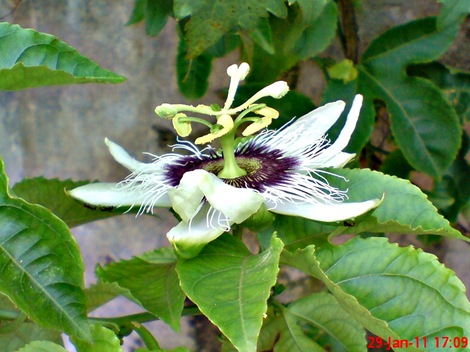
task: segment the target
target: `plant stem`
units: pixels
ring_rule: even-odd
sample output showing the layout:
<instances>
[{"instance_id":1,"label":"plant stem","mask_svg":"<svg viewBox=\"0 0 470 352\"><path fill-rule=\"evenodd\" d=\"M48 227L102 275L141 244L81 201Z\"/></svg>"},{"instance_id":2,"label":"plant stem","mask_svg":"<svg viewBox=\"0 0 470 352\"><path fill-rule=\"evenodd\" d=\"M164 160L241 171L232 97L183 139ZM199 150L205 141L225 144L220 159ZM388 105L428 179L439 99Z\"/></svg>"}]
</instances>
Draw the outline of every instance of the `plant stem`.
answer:
<instances>
[{"instance_id":1,"label":"plant stem","mask_svg":"<svg viewBox=\"0 0 470 352\"><path fill-rule=\"evenodd\" d=\"M153 335L149 332L147 328L146 327L139 323L134 322L133 321L132 326L137 333L141 338L147 349L151 351L154 350L160 350L160 347L157 341Z\"/></svg>"},{"instance_id":2,"label":"plant stem","mask_svg":"<svg viewBox=\"0 0 470 352\"><path fill-rule=\"evenodd\" d=\"M345 57L357 64L358 60L358 31L353 0L338 0L339 13L343 35L344 36L342 41Z\"/></svg>"},{"instance_id":3,"label":"plant stem","mask_svg":"<svg viewBox=\"0 0 470 352\"><path fill-rule=\"evenodd\" d=\"M21 313L19 311L13 310L0 309L0 320L13 320L17 318Z\"/></svg>"},{"instance_id":4,"label":"plant stem","mask_svg":"<svg viewBox=\"0 0 470 352\"><path fill-rule=\"evenodd\" d=\"M6 334L18 330L22 324L26 321L27 317L25 313L19 312L19 313L16 318L12 319L9 323L5 324L1 324L0 329L0 334Z\"/></svg>"},{"instance_id":5,"label":"plant stem","mask_svg":"<svg viewBox=\"0 0 470 352\"><path fill-rule=\"evenodd\" d=\"M140 313L123 316L117 317L101 318L97 318L91 317L87 319L95 323L112 323L121 326L126 325L132 322L139 323L143 323L158 320L160 319L156 316L147 312L143 312L145 313ZM185 307L182 312L182 316L197 315L201 314L197 307Z\"/></svg>"},{"instance_id":6,"label":"plant stem","mask_svg":"<svg viewBox=\"0 0 470 352\"><path fill-rule=\"evenodd\" d=\"M107 317L101 318L89 317L90 322L96 323L109 324L113 324L119 326L128 324L132 322L143 323L158 320L160 319L156 316L148 312L139 313L124 316L114 317ZM18 311L12 310L0 309L0 320L14 320L18 318L23 316L23 313ZM197 315L201 314L198 308L194 306L195 307L184 307L182 314L182 316Z\"/></svg>"}]
</instances>

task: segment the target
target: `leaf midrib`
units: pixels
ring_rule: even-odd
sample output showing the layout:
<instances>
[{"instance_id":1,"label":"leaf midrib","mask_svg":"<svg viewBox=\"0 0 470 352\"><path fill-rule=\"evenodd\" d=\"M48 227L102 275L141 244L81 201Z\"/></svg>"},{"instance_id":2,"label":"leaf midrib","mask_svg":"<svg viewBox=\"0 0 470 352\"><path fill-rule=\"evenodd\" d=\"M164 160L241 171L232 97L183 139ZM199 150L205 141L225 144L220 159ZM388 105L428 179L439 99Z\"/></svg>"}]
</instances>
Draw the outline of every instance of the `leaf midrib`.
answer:
<instances>
[{"instance_id":1,"label":"leaf midrib","mask_svg":"<svg viewBox=\"0 0 470 352\"><path fill-rule=\"evenodd\" d=\"M430 162L434 170L439 170L439 167L435 163L421 136L417 131L417 127L413 124L411 119L406 110L399 102L392 93L392 92L388 90L385 86L381 84L379 80L375 79L375 76L367 70L365 66L359 64L358 70L366 74L369 79L373 81L389 98L400 110L405 118L404 121L409 123L407 124L414 130L414 134L417 138L422 150L426 156L426 160ZM388 108L392 122L393 120L393 115ZM392 124L392 131L393 129L393 122ZM399 143L397 139L397 144Z\"/></svg>"},{"instance_id":2,"label":"leaf midrib","mask_svg":"<svg viewBox=\"0 0 470 352\"><path fill-rule=\"evenodd\" d=\"M47 285L41 285L41 283L34 279L34 278L26 268L23 268L19 262L12 256L10 254L3 245L3 242L0 247L17 269L29 278L31 283L35 285L42 293L43 291L44 296L48 297L50 302L52 302L57 309L58 312L60 312L61 316L65 316L71 325L76 327L76 329L82 333L82 336L88 336L87 332L82 329L80 325L76 324L75 320L76 318L69 315L64 309L57 301L46 289ZM11 207L23 212L45 226L50 229L51 232L57 234L57 231L51 227L51 225L39 218L33 213L28 211L24 208L11 204L7 203L0 205L0 209L3 207ZM69 252L73 256L73 255Z\"/></svg>"}]
</instances>

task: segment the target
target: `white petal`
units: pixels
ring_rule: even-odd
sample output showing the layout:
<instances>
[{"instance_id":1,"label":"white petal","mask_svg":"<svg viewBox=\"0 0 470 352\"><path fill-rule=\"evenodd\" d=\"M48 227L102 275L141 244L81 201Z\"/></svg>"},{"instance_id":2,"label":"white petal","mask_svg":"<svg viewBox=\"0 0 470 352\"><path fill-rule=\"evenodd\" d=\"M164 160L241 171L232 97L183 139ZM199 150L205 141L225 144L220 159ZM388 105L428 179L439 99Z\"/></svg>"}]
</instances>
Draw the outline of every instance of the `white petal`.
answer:
<instances>
[{"instance_id":1,"label":"white petal","mask_svg":"<svg viewBox=\"0 0 470 352\"><path fill-rule=\"evenodd\" d=\"M193 217L197 211L204 196L212 207L222 213L233 223L241 223L257 211L265 199L252 189L244 188L236 188L226 184L215 175L199 169L184 174L178 186L168 192L171 199L174 210L186 221Z\"/></svg>"},{"instance_id":2,"label":"white petal","mask_svg":"<svg viewBox=\"0 0 470 352\"><path fill-rule=\"evenodd\" d=\"M340 152L329 159L323 162L324 163L320 166L323 167L330 167L341 168L343 167L350 161L354 158L356 154L354 153L350 153Z\"/></svg>"},{"instance_id":3,"label":"white petal","mask_svg":"<svg viewBox=\"0 0 470 352\"><path fill-rule=\"evenodd\" d=\"M308 163L313 157L309 154L317 155L316 149L320 150L325 142L324 137L329 128L338 120L346 104L342 101L332 102L314 110L300 118L291 124L275 132L269 131L260 134L254 139L254 143L273 149L282 150L287 155L294 155L306 160ZM308 147L316 147L313 149Z\"/></svg>"},{"instance_id":4,"label":"white petal","mask_svg":"<svg viewBox=\"0 0 470 352\"><path fill-rule=\"evenodd\" d=\"M167 238L174 246L176 250L181 256L189 258L196 256L205 245L218 237L226 231L227 229L225 225L219 223L217 218L208 216L210 206L207 202L192 220L188 222L183 221L173 228L167 233Z\"/></svg>"},{"instance_id":5,"label":"white petal","mask_svg":"<svg viewBox=\"0 0 470 352\"><path fill-rule=\"evenodd\" d=\"M264 197L252 189L246 188L237 188L226 184L214 175L209 173L208 176L212 181L199 185L212 207L225 215L231 222L240 223L246 220L260 208L264 201Z\"/></svg>"},{"instance_id":6,"label":"white petal","mask_svg":"<svg viewBox=\"0 0 470 352\"><path fill-rule=\"evenodd\" d=\"M98 206L111 206L115 207L122 206L139 206L146 203L148 197L147 193L128 189L124 189L117 184L111 183L93 183L78 187L72 190L68 191L69 195L85 203ZM171 207L170 201L167 195L162 195L155 204L155 206L164 207Z\"/></svg>"},{"instance_id":7,"label":"white petal","mask_svg":"<svg viewBox=\"0 0 470 352\"><path fill-rule=\"evenodd\" d=\"M308 164L309 167L340 167L340 165L344 160L336 161L335 158L348 144L352 134L356 126L359 116L360 111L362 104L363 99L362 95L356 95L354 99L350 110L348 114L346 122L338 137L335 142L326 149L317 157L312 161L314 162Z\"/></svg>"},{"instance_id":8,"label":"white petal","mask_svg":"<svg viewBox=\"0 0 470 352\"><path fill-rule=\"evenodd\" d=\"M179 214L183 221L188 221L195 216L199 209L204 195L199 186L203 182L206 175L199 172L195 172L201 170L194 170L196 171L186 172L182 177L178 186L168 191L168 195L171 201L173 209Z\"/></svg>"},{"instance_id":9,"label":"white petal","mask_svg":"<svg viewBox=\"0 0 470 352\"><path fill-rule=\"evenodd\" d=\"M283 132L289 134L290 130L300 130L299 138L301 138L309 144L314 140L318 139L325 135L332 125L337 121L344 109L346 104L342 101L336 101L324 105L310 112L296 120L293 124L287 127Z\"/></svg>"},{"instance_id":10,"label":"white petal","mask_svg":"<svg viewBox=\"0 0 470 352\"><path fill-rule=\"evenodd\" d=\"M356 202L350 203L344 202L329 204L323 204L284 202L275 204L271 202L266 202L267 207L271 212L287 215L299 216L307 219L325 222L331 222L340 221L353 218L363 214L370 210L375 208L380 205L381 200L377 199L373 199L362 202Z\"/></svg>"},{"instance_id":11,"label":"white petal","mask_svg":"<svg viewBox=\"0 0 470 352\"><path fill-rule=\"evenodd\" d=\"M132 157L120 146L107 138L106 137L105 142L108 147L111 154L116 161L131 171L135 171L140 167L147 165L147 164L138 161Z\"/></svg>"}]
</instances>

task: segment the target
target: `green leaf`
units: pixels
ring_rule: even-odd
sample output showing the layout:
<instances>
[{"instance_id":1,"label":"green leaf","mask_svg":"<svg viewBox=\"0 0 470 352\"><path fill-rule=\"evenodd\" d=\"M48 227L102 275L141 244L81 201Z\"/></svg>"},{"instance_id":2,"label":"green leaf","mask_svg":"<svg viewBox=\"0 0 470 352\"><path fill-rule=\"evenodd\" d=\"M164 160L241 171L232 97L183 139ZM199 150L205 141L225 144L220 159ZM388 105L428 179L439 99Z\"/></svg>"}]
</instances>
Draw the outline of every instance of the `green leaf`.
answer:
<instances>
[{"instance_id":1,"label":"green leaf","mask_svg":"<svg viewBox=\"0 0 470 352\"><path fill-rule=\"evenodd\" d=\"M3 162L0 161L0 290L4 293L24 312L41 326L56 329L89 341L90 335L85 313L86 309L83 287L83 277L84 267L78 245L65 224L58 218L41 206L30 204L21 199L10 197L8 193L8 180L4 172Z\"/></svg>"},{"instance_id":2,"label":"green leaf","mask_svg":"<svg viewBox=\"0 0 470 352\"><path fill-rule=\"evenodd\" d=\"M402 151L398 149L388 154L386 158L381 166L380 171L386 174L396 176L403 179L408 179L410 172L414 170L408 163L404 157Z\"/></svg>"},{"instance_id":3,"label":"green leaf","mask_svg":"<svg viewBox=\"0 0 470 352\"><path fill-rule=\"evenodd\" d=\"M197 57L189 59L187 58L188 50L188 46L183 37L180 37L180 42L179 42L176 66L177 72L177 81L179 89L184 96L190 99L195 99L200 98L207 92L209 78L212 68L212 63L213 57L207 53L203 53Z\"/></svg>"},{"instance_id":4,"label":"green leaf","mask_svg":"<svg viewBox=\"0 0 470 352\"><path fill-rule=\"evenodd\" d=\"M299 248L303 248L311 244L320 245L326 244L328 241L328 236L333 232L341 228L341 224L329 224L317 222L298 217L276 214L274 223L272 228L266 230L259 234L258 237L263 248L266 248L273 232L275 231L277 235L283 242L287 250L294 250Z\"/></svg>"},{"instance_id":5,"label":"green leaf","mask_svg":"<svg viewBox=\"0 0 470 352\"><path fill-rule=\"evenodd\" d=\"M301 322L307 323L313 331L319 329L328 334L327 343L332 346L331 350L338 351L366 351L365 336L365 331L357 323L357 321L347 314L341 307L338 302L332 295L324 293L317 293L296 301L289 305L286 311L286 321L292 326Z\"/></svg>"},{"instance_id":6,"label":"green leaf","mask_svg":"<svg viewBox=\"0 0 470 352\"><path fill-rule=\"evenodd\" d=\"M463 143L458 155L449 169L445 171L443 178L434 182L434 186L432 191L427 193L430 199L440 210L443 215L453 223L457 222L459 214L464 207L466 206L470 199L470 184L468 181L468 175L470 175L470 165L466 158L470 145L469 136L464 134Z\"/></svg>"},{"instance_id":7,"label":"green leaf","mask_svg":"<svg viewBox=\"0 0 470 352\"><path fill-rule=\"evenodd\" d=\"M263 320L263 315L267 309L267 300L269 296L271 287L275 284L278 268L279 255L282 249L282 242L274 236L270 247L265 251L257 255L252 255L240 240L232 236L225 234L207 245L197 257L188 260L178 259L177 269L182 287L190 299L197 304L202 313L212 321L232 343L238 350L247 352L256 351L256 344Z\"/></svg>"},{"instance_id":8,"label":"green leaf","mask_svg":"<svg viewBox=\"0 0 470 352\"><path fill-rule=\"evenodd\" d=\"M25 322L16 330L5 334L0 334L0 344L2 352L12 352L16 351L20 348L34 341L41 341L41 340L53 342L57 344L62 344L62 338L60 332L55 330L47 329L42 328L33 323ZM2 328L5 324L5 321L2 321ZM35 352L38 350L34 350Z\"/></svg>"},{"instance_id":9,"label":"green leaf","mask_svg":"<svg viewBox=\"0 0 470 352\"><path fill-rule=\"evenodd\" d=\"M17 352L67 352L67 350L63 347L59 345L49 341L34 341L16 351Z\"/></svg>"},{"instance_id":10,"label":"green leaf","mask_svg":"<svg viewBox=\"0 0 470 352\"><path fill-rule=\"evenodd\" d=\"M121 83L125 78L112 72L99 67L95 62L79 54L76 49L48 34L37 32L31 29L24 29L17 25L12 25L5 22L0 24L0 47L2 47L2 54L0 58L0 90L16 90L43 86L82 83Z\"/></svg>"},{"instance_id":11,"label":"green leaf","mask_svg":"<svg viewBox=\"0 0 470 352\"><path fill-rule=\"evenodd\" d=\"M452 1L454 0L439 0L437 1L443 4L438 19L438 27L455 26L455 23L461 23L470 12L470 1L468 0Z\"/></svg>"},{"instance_id":12,"label":"green leaf","mask_svg":"<svg viewBox=\"0 0 470 352\"><path fill-rule=\"evenodd\" d=\"M311 58L325 50L335 37L337 23L338 11L336 3L333 1L321 1L324 5L322 13L316 18L310 17L309 21L304 24L305 28L299 38L293 42L292 52L300 59L304 59ZM286 49L290 49L291 42L285 42Z\"/></svg>"},{"instance_id":13,"label":"green leaf","mask_svg":"<svg viewBox=\"0 0 470 352\"><path fill-rule=\"evenodd\" d=\"M470 332L470 303L465 294L465 287L452 271L446 268L432 255L411 247L402 248L395 244L391 244L384 238L371 238L365 239L355 238L339 246L328 245L320 249L316 255L312 246L294 253L284 253L283 262L295 266L320 279L336 297L343 308L367 329L385 339L399 340L404 339L412 341L417 337L427 337L428 341L434 341L435 336L457 337L468 336ZM411 345L406 349L394 349L398 351L421 351ZM428 350L437 350L436 345L428 343Z\"/></svg>"},{"instance_id":14,"label":"green leaf","mask_svg":"<svg viewBox=\"0 0 470 352\"><path fill-rule=\"evenodd\" d=\"M87 309L89 312L101 306L115 298L119 296L132 297L132 296L128 289L120 287L116 282L111 282L113 283L100 281L96 283L85 289L86 300L87 304Z\"/></svg>"},{"instance_id":15,"label":"green leaf","mask_svg":"<svg viewBox=\"0 0 470 352\"><path fill-rule=\"evenodd\" d=\"M150 350L146 348L139 348L133 351L136 352L190 352L190 350L184 347L178 347L170 350L168 349L154 349Z\"/></svg>"},{"instance_id":16,"label":"green leaf","mask_svg":"<svg viewBox=\"0 0 470 352\"><path fill-rule=\"evenodd\" d=\"M15 195L22 198L31 203L41 205L47 208L60 218L70 227L77 226L89 222L107 218L112 216L121 215L124 211L105 207L95 207L84 204L67 195L66 191L91 182L87 181L79 181L52 179L46 179L42 177L25 179L14 185L12 189Z\"/></svg>"},{"instance_id":17,"label":"green leaf","mask_svg":"<svg viewBox=\"0 0 470 352\"><path fill-rule=\"evenodd\" d=\"M172 13L173 5L173 0L147 0L146 3L145 21L146 29L146 34L150 36L154 36L158 35L163 28L167 22L168 18Z\"/></svg>"},{"instance_id":18,"label":"green leaf","mask_svg":"<svg viewBox=\"0 0 470 352\"><path fill-rule=\"evenodd\" d=\"M272 32L268 18L261 18L259 22L257 27L253 30L251 35L253 39L263 50L272 55L275 51L273 44Z\"/></svg>"},{"instance_id":19,"label":"green leaf","mask_svg":"<svg viewBox=\"0 0 470 352\"><path fill-rule=\"evenodd\" d=\"M217 43L209 48L205 53L215 58L221 58L236 49L240 44L240 37L236 34L227 34L222 37Z\"/></svg>"},{"instance_id":20,"label":"green leaf","mask_svg":"<svg viewBox=\"0 0 470 352\"><path fill-rule=\"evenodd\" d=\"M147 0L135 0L135 1L131 16L128 21L125 25L126 26L139 23L140 22L144 19L145 15L145 9L147 4Z\"/></svg>"},{"instance_id":21,"label":"green leaf","mask_svg":"<svg viewBox=\"0 0 470 352\"><path fill-rule=\"evenodd\" d=\"M297 3L301 10L301 16L300 14L301 22L304 26L308 26L313 23L317 19L318 19L324 10L325 6L331 1L329 0L292 0L288 3L292 4Z\"/></svg>"},{"instance_id":22,"label":"green leaf","mask_svg":"<svg viewBox=\"0 0 470 352\"><path fill-rule=\"evenodd\" d=\"M92 345L76 339L71 338L71 342L73 343L77 350L77 352L123 352L119 338L115 334L114 332L102 326L93 324L90 327L93 339Z\"/></svg>"},{"instance_id":23,"label":"green leaf","mask_svg":"<svg viewBox=\"0 0 470 352\"><path fill-rule=\"evenodd\" d=\"M436 28L436 18L426 18L393 28L383 34L371 43L362 57L362 62L359 66L358 91L364 94L368 100L379 99L385 102L390 116L391 128L397 144L403 152L404 156L413 167L434 177L440 177L456 156L460 143L461 128L456 113L436 86L426 80L415 77L411 77L406 74L406 67L412 63L427 62L438 58L448 47L458 31L458 21L454 25L443 28Z\"/></svg>"},{"instance_id":24,"label":"green leaf","mask_svg":"<svg viewBox=\"0 0 470 352\"><path fill-rule=\"evenodd\" d=\"M124 260L108 264L102 268L98 267L97 274L102 280L110 282L117 282L120 286L129 290L131 294L131 298L150 312L154 314L170 325L175 331L179 330L181 314L183 307L185 296L180 287L178 277L175 270L176 262L175 256L170 248L162 248L160 249L137 256L129 260Z\"/></svg>"},{"instance_id":25,"label":"green leaf","mask_svg":"<svg viewBox=\"0 0 470 352\"><path fill-rule=\"evenodd\" d=\"M293 67L300 61L314 56L326 49L333 39L335 35L337 20L337 5L332 1L314 0L311 5L322 10L321 15L315 12L308 13L309 5L301 6L289 6L289 17L281 19L271 16L270 21L274 50L273 54L268 52L258 45L254 45L252 55L248 54L251 59L251 70L250 74L247 78L248 82L264 83L268 84L277 79L280 75ZM249 51L248 48L249 43L245 40L245 50ZM303 0L301 4L307 4Z\"/></svg>"},{"instance_id":26,"label":"green leaf","mask_svg":"<svg viewBox=\"0 0 470 352\"><path fill-rule=\"evenodd\" d=\"M366 169L331 169L331 173L339 176L325 176L331 185L341 189L347 189L348 202L357 202L369 199L383 199L382 204L369 215L363 219L359 218L353 226L342 224L343 228L338 232L354 233L369 232L390 232L414 234L433 234L470 241L451 226L448 222L429 201L424 193L417 187L413 185L408 181Z\"/></svg>"},{"instance_id":27,"label":"green leaf","mask_svg":"<svg viewBox=\"0 0 470 352\"><path fill-rule=\"evenodd\" d=\"M258 344L258 350L267 351L284 351L325 352L325 350L315 341L307 335L299 324L290 315L287 310L281 307L277 313L274 319L268 315L268 319L265 320L265 325L263 326Z\"/></svg>"},{"instance_id":28,"label":"green leaf","mask_svg":"<svg viewBox=\"0 0 470 352\"><path fill-rule=\"evenodd\" d=\"M269 231L276 231L278 236L290 250L304 247L309 244L324 245L328 238L345 233L350 234L358 234L367 232L378 233L391 232L409 234L432 234L469 241L469 239L450 226L449 222L442 216L419 188L413 185L407 180L400 179L394 176L385 175L379 172L366 169L327 169L332 175L324 175L330 185L347 191L347 202L359 202L371 199L383 199L380 206L368 214L363 215L357 218L337 223L321 223L298 217L292 217L276 215L276 219L273 228Z\"/></svg>"},{"instance_id":29,"label":"green leaf","mask_svg":"<svg viewBox=\"0 0 470 352\"><path fill-rule=\"evenodd\" d=\"M280 312L276 316L275 320L268 322L263 328L262 333L268 333L271 337L270 346L263 345L261 350L270 350L274 349L278 351L339 351L367 351L364 329L360 326L354 318L347 314L332 295L325 293L316 293L291 303L287 308L282 307Z\"/></svg>"},{"instance_id":30,"label":"green leaf","mask_svg":"<svg viewBox=\"0 0 470 352\"><path fill-rule=\"evenodd\" d=\"M358 90L358 83L357 79L346 84L341 80L330 79L323 93L322 100L322 105L339 100L349 102L341 116L328 132L328 138L334 141L338 136L343 128L352 102ZM346 151L359 154L369 140L373 130L375 119L374 101L365 95L363 104L360 113L360 117L355 129L346 149Z\"/></svg>"},{"instance_id":31,"label":"green leaf","mask_svg":"<svg viewBox=\"0 0 470 352\"><path fill-rule=\"evenodd\" d=\"M449 67L437 62L432 62L432 63L412 65L408 69L408 74L425 78L431 81L442 90L448 101L454 108L463 121L470 121L470 73L455 68Z\"/></svg>"},{"instance_id":32,"label":"green leaf","mask_svg":"<svg viewBox=\"0 0 470 352\"><path fill-rule=\"evenodd\" d=\"M180 20L190 15L189 21L185 25L186 36L185 36L189 45L188 54L188 58L195 58L200 55L219 40L222 36L228 33L238 31L240 28L247 31L252 30L256 27L260 18L265 17L270 13L278 17L285 17L287 13L286 7L284 1L276 0L248 1L249 0L239 1L223 2L216 0L199 1L189 0L174 0L175 17Z\"/></svg>"}]
</instances>

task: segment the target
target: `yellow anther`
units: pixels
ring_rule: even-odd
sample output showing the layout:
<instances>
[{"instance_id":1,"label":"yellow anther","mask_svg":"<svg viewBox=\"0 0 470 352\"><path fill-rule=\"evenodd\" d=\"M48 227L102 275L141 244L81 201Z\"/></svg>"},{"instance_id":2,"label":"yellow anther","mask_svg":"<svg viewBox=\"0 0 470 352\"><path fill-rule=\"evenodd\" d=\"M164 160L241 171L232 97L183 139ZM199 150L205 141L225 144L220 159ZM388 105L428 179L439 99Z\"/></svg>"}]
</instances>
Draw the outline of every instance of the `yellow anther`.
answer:
<instances>
[{"instance_id":1,"label":"yellow anther","mask_svg":"<svg viewBox=\"0 0 470 352\"><path fill-rule=\"evenodd\" d=\"M179 136L184 137L185 137L189 136L192 130L192 129L191 125L189 121L182 121L179 119L187 117L187 115L183 113L177 113L173 118L172 120L173 126Z\"/></svg>"},{"instance_id":2,"label":"yellow anther","mask_svg":"<svg viewBox=\"0 0 470 352\"><path fill-rule=\"evenodd\" d=\"M224 114L219 116L217 120L217 125L221 126L221 128L206 135L200 137L195 140L196 145L197 144L206 144L226 134L232 130L234 126L234 124L233 120L231 116L227 114Z\"/></svg>"},{"instance_id":3,"label":"yellow anther","mask_svg":"<svg viewBox=\"0 0 470 352\"><path fill-rule=\"evenodd\" d=\"M279 116L279 112L275 109L268 107L264 107L260 109L254 111L254 113L261 115L265 117L273 119L277 119Z\"/></svg>"}]
</instances>

